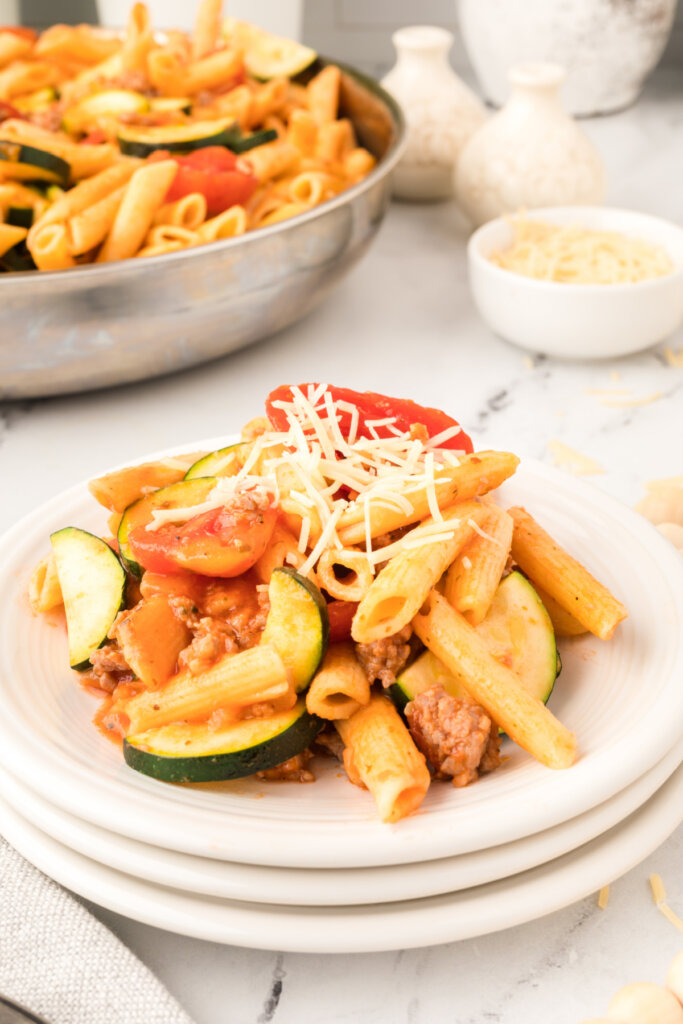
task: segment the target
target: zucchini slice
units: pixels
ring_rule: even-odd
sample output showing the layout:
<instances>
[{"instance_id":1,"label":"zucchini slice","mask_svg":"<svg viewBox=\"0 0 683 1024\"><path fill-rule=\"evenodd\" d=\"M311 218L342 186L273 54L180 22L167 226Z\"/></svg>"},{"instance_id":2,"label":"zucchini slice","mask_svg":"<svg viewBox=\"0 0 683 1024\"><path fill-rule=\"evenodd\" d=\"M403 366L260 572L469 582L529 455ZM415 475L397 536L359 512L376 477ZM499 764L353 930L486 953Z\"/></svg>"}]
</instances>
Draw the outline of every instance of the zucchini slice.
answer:
<instances>
[{"instance_id":1,"label":"zucchini slice","mask_svg":"<svg viewBox=\"0 0 683 1024\"><path fill-rule=\"evenodd\" d=\"M237 134L234 118L220 120L179 125L143 127L131 126L120 126L117 136L120 149L124 155L145 158L159 148L173 152L185 152L209 146L228 146L229 140Z\"/></svg>"},{"instance_id":2,"label":"zucchini slice","mask_svg":"<svg viewBox=\"0 0 683 1024\"><path fill-rule=\"evenodd\" d=\"M290 568L283 567L273 570L269 584L270 608L261 641L274 647L292 674L296 691L301 692L307 688L314 676L326 652L329 636L329 621L326 602L317 587L307 579Z\"/></svg>"},{"instance_id":3,"label":"zucchini slice","mask_svg":"<svg viewBox=\"0 0 683 1024\"><path fill-rule=\"evenodd\" d=\"M5 270L9 272L23 272L37 269L34 261L27 247L25 242L21 242L6 252L0 259L0 265Z\"/></svg>"},{"instance_id":4,"label":"zucchini slice","mask_svg":"<svg viewBox=\"0 0 683 1024\"><path fill-rule=\"evenodd\" d=\"M175 112L190 113L192 108L192 100L188 97L154 97L149 100L149 107L150 111L159 112Z\"/></svg>"},{"instance_id":5,"label":"zucchini slice","mask_svg":"<svg viewBox=\"0 0 683 1024\"><path fill-rule=\"evenodd\" d=\"M476 628L494 657L504 661L519 677L526 690L544 702L548 701L561 666L551 621L543 604L528 580L518 571L511 573L500 583L487 616ZM436 684L441 684L448 693L461 698L466 692L431 651L426 651L402 673L390 689L390 695L400 710L418 694Z\"/></svg>"},{"instance_id":6,"label":"zucchini slice","mask_svg":"<svg viewBox=\"0 0 683 1024\"><path fill-rule=\"evenodd\" d=\"M152 522L152 510L159 509L184 508L201 504L215 486L216 480L210 476L199 479L190 481L184 480L152 492L132 503L123 513L117 536L120 554L129 571L139 578L142 574L142 567L136 562L128 542L128 533L135 527Z\"/></svg>"},{"instance_id":7,"label":"zucchini slice","mask_svg":"<svg viewBox=\"0 0 683 1024\"><path fill-rule=\"evenodd\" d=\"M240 468L239 450L242 446L242 441L208 454L197 461L190 467L185 475L185 481L209 476L214 477L231 476L236 474Z\"/></svg>"},{"instance_id":8,"label":"zucchini slice","mask_svg":"<svg viewBox=\"0 0 683 1024\"><path fill-rule=\"evenodd\" d=\"M95 93L86 97L70 107L65 111L62 122L63 128L68 132L74 134L86 131L92 126L96 125L101 117L111 115L115 116L124 113L146 113L151 108L148 99L140 93L133 90L123 89L111 89Z\"/></svg>"},{"instance_id":9,"label":"zucchini slice","mask_svg":"<svg viewBox=\"0 0 683 1024\"><path fill-rule=\"evenodd\" d=\"M316 51L298 42L269 33L250 24L228 16L223 22L223 34L229 44L233 42L244 51L245 68L251 76L263 80L278 77L294 77L310 65L317 57Z\"/></svg>"},{"instance_id":10,"label":"zucchini slice","mask_svg":"<svg viewBox=\"0 0 683 1024\"><path fill-rule=\"evenodd\" d=\"M33 208L25 206L8 206L5 222L9 225L30 229L33 223Z\"/></svg>"},{"instance_id":11,"label":"zucchini slice","mask_svg":"<svg viewBox=\"0 0 683 1024\"><path fill-rule=\"evenodd\" d=\"M89 667L90 654L105 642L109 631L124 601L126 574L114 551L100 538L79 528L68 527L51 534L51 540L58 577L64 600L67 623L70 666L80 670Z\"/></svg>"},{"instance_id":12,"label":"zucchini slice","mask_svg":"<svg viewBox=\"0 0 683 1024\"><path fill-rule=\"evenodd\" d=\"M117 137L121 153L125 155L145 158L158 149L167 150L172 153L183 153L210 146L223 146L238 154L277 138L277 132L272 129L263 130L250 135L244 136L232 118L221 121L201 122L179 125L146 127L120 126Z\"/></svg>"},{"instance_id":13,"label":"zucchini slice","mask_svg":"<svg viewBox=\"0 0 683 1024\"><path fill-rule=\"evenodd\" d=\"M35 147L7 140L0 140L0 159L10 166L3 168L9 177L18 180L37 180L64 185L68 183L70 172L70 166L68 162L52 153Z\"/></svg>"},{"instance_id":14,"label":"zucchini slice","mask_svg":"<svg viewBox=\"0 0 683 1024\"><path fill-rule=\"evenodd\" d=\"M307 712L304 699L299 699L294 708L268 718L255 718L230 724L219 729L211 729L207 723L169 725L127 737L123 747L125 761L131 768L162 781L178 783L195 783L235 779L273 768L306 749L322 728L323 721Z\"/></svg>"},{"instance_id":15,"label":"zucchini slice","mask_svg":"<svg viewBox=\"0 0 683 1024\"><path fill-rule=\"evenodd\" d=\"M13 99L13 105L22 113L26 114L44 111L50 107L57 99L57 92L53 87L47 86L27 95Z\"/></svg>"}]
</instances>

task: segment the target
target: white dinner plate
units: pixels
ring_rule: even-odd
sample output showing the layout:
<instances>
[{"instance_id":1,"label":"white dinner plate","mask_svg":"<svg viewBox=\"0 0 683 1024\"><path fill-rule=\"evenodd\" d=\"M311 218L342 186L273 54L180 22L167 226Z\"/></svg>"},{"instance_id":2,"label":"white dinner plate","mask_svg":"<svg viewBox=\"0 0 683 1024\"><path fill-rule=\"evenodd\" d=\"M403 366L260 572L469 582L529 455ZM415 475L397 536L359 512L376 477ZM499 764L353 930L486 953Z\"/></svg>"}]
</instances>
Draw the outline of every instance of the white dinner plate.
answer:
<instances>
[{"instance_id":1,"label":"white dinner plate","mask_svg":"<svg viewBox=\"0 0 683 1024\"><path fill-rule=\"evenodd\" d=\"M635 866L667 839L683 818L683 767L679 769L644 806L609 832L563 857L529 871L479 887L420 900L351 907L291 907L224 900L178 891L135 879L74 852L43 833L0 799L0 832L30 862L57 881L95 903L146 924L188 936L231 945L304 953L361 953L417 947L465 939L515 926L556 911L602 888Z\"/></svg>"},{"instance_id":2,"label":"white dinner plate","mask_svg":"<svg viewBox=\"0 0 683 1024\"><path fill-rule=\"evenodd\" d=\"M193 856L137 842L94 825L53 806L8 773L0 769L0 791L6 801L26 819L61 844L93 860L131 876L172 888L214 897L249 902L305 906L361 905L417 899L466 889L520 873L564 855L608 831L638 809L659 789L683 761L683 751L678 744L650 771L608 801L560 825L514 842L449 858L385 867L317 870L250 865Z\"/></svg>"},{"instance_id":3,"label":"white dinner plate","mask_svg":"<svg viewBox=\"0 0 683 1024\"><path fill-rule=\"evenodd\" d=\"M390 827L377 822L372 797L350 785L335 763L325 763L314 786L266 784L253 779L198 786L170 786L128 770L116 745L106 741L90 722L97 703L79 687L67 665L65 632L29 612L24 589L33 564L48 551L48 533L67 524L103 530L105 517L82 485L63 493L22 520L0 541L0 763L56 805L97 825L147 843L204 857L291 867L360 867L425 861L507 843L566 821L610 798L652 768L683 735L683 567L672 558L670 544L642 518L591 486L539 463L525 460L514 478L502 487L504 502L523 504L574 554L629 606L630 615L609 644L584 636L562 645L563 671L551 699L551 708L578 736L580 757L571 770L551 772L508 741L504 766L464 790L435 783L417 815ZM190 446L212 448L230 441L224 437Z\"/></svg>"}]
</instances>

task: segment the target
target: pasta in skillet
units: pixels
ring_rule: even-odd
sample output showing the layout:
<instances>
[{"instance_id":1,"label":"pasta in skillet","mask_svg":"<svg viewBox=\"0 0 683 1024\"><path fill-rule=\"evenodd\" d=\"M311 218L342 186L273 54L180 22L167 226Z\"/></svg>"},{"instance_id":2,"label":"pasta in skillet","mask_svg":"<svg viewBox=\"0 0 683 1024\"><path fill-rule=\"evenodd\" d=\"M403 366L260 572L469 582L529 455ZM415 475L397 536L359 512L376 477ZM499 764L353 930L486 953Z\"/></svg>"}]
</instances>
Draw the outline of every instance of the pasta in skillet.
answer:
<instances>
[{"instance_id":1,"label":"pasta in skillet","mask_svg":"<svg viewBox=\"0 0 683 1024\"><path fill-rule=\"evenodd\" d=\"M558 672L555 623L559 635L587 630L608 640L627 613L623 605L520 507L504 511L490 497L515 471L519 459L509 452L476 452L459 424L443 412L402 400L318 384L279 387L267 397L267 416L247 423L240 442L221 449L124 468L90 482L91 493L109 512L110 539L71 526L52 534L52 552L36 568L28 590L35 612L65 608L70 663L102 701L95 722L122 745L127 765L162 781L198 782L257 774L260 778L310 780L312 752L340 751L350 781L371 791L381 821L394 822L418 808L434 776L464 786L501 764L499 728L540 762L554 769L569 768L576 756L576 738L546 706Z\"/></svg>"},{"instance_id":2,"label":"pasta in skillet","mask_svg":"<svg viewBox=\"0 0 683 1024\"><path fill-rule=\"evenodd\" d=\"M340 112L341 73L335 65L322 66L313 50L234 19L222 19L219 0L201 0L193 33L154 34L145 3L135 3L122 37L88 26L55 25L40 34L28 29L0 28L0 271L64 269L90 263L157 255L240 235L303 214L363 179L373 168L376 159L358 143L352 123Z\"/></svg>"}]
</instances>

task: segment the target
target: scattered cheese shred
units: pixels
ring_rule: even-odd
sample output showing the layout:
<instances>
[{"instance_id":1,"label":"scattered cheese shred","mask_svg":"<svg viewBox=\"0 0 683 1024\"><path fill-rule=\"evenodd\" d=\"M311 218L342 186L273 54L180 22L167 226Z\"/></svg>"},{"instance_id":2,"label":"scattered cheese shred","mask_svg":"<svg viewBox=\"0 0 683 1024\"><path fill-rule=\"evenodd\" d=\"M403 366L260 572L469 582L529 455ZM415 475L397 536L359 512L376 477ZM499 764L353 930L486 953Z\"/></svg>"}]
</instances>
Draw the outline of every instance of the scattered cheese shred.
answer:
<instances>
[{"instance_id":1,"label":"scattered cheese shred","mask_svg":"<svg viewBox=\"0 0 683 1024\"><path fill-rule=\"evenodd\" d=\"M596 475L604 472L604 468L594 460L573 449L559 440L553 439L547 442L547 447L551 454L553 465L565 468L576 475Z\"/></svg>"},{"instance_id":2,"label":"scattered cheese shred","mask_svg":"<svg viewBox=\"0 0 683 1024\"><path fill-rule=\"evenodd\" d=\"M622 388L610 389L586 388L585 387L584 392L589 395L601 397L605 396L608 397L618 395L628 395L631 393L629 389Z\"/></svg>"},{"instance_id":3,"label":"scattered cheese shred","mask_svg":"<svg viewBox=\"0 0 683 1024\"><path fill-rule=\"evenodd\" d=\"M604 285L634 283L670 275L674 268L672 261L664 248L618 232L587 230L576 224L563 225L547 223L518 215L510 220L513 233L513 243L506 250L494 252L489 258L496 265L506 270L529 277L559 283Z\"/></svg>"},{"instance_id":4,"label":"scattered cheese shred","mask_svg":"<svg viewBox=\"0 0 683 1024\"><path fill-rule=\"evenodd\" d=\"M673 348L666 346L663 353L666 360L671 367L678 368L683 368L683 345L675 353Z\"/></svg>"},{"instance_id":5,"label":"scattered cheese shred","mask_svg":"<svg viewBox=\"0 0 683 1024\"><path fill-rule=\"evenodd\" d=\"M683 921L671 908L667 902L666 890L660 875L656 874L652 874L649 879L655 904L660 911L679 931L683 932Z\"/></svg>"},{"instance_id":6,"label":"scattered cheese shred","mask_svg":"<svg viewBox=\"0 0 683 1024\"><path fill-rule=\"evenodd\" d=\"M656 401L662 397L662 391L657 391L648 395L637 398L603 398L599 401L602 405L610 407L636 407L648 405Z\"/></svg>"},{"instance_id":7,"label":"scattered cheese shred","mask_svg":"<svg viewBox=\"0 0 683 1024\"><path fill-rule=\"evenodd\" d=\"M601 888L599 892L598 899L598 904L599 908L603 910L607 907L609 899L610 890L610 886L606 885Z\"/></svg>"}]
</instances>

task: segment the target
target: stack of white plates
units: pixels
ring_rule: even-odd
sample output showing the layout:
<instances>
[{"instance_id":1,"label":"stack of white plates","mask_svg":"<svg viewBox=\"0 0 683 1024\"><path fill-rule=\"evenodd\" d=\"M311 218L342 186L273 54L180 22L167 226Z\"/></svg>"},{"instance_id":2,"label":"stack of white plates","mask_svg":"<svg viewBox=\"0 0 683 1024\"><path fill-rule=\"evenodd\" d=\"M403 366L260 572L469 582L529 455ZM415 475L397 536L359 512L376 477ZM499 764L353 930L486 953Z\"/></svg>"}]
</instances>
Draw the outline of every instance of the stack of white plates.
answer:
<instances>
[{"instance_id":1,"label":"stack of white plates","mask_svg":"<svg viewBox=\"0 0 683 1024\"><path fill-rule=\"evenodd\" d=\"M64 630L30 614L24 592L32 566L48 549L48 532L68 524L103 530L102 519L83 486L72 489L29 516L0 542L0 832L37 867L88 899L146 923L196 937L246 946L310 952L374 951L446 942L505 928L556 910L600 888L634 866L668 837L683 817L683 570L673 549L643 520L600 492L534 462L524 462L516 478L505 485L505 499L528 507L555 535L628 605L630 615L609 644L586 636L561 644L563 667L550 706L579 737L580 758L567 772L550 772L506 740L504 766L465 790L435 783L418 814L391 827L377 823L371 796L351 786L335 761L320 760L315 785L270 784L253 780L196 786L168 786L127 769L117 746L101 736L91 722L96 705L67 668ZM195 447L219 447L219 439Z\"/></svg>"}]
</instances>

